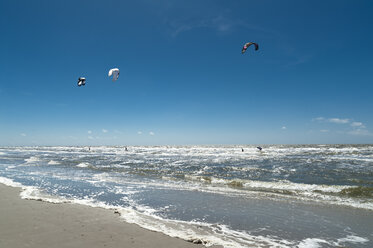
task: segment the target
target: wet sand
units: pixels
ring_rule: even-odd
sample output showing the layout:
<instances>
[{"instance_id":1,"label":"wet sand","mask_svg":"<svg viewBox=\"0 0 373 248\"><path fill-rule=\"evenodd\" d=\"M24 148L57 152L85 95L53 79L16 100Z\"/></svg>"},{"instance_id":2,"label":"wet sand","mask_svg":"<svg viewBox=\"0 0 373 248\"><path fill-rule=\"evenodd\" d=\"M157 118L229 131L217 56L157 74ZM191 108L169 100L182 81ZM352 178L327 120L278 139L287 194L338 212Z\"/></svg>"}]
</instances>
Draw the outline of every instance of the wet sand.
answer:
<instances>
[{"instance_id":1,"label":"wet sand","mask_svg":"<svg viewBox=\"0 0 373 248\"><path fill-rule=\"evenodd\" d=\"M200 248L204 246L179 239L167 236L163 234L146 230L136 225L127 223L121 220L113 211L74 204L55 204L39 201L21 199L19 195L21 189L7 186L0 184L0 247L14 248L31 247L29 248L77 247L81 248L96 247L108 247L155 248L167 247L178 248Z\"/></svg>"}]
</instances>

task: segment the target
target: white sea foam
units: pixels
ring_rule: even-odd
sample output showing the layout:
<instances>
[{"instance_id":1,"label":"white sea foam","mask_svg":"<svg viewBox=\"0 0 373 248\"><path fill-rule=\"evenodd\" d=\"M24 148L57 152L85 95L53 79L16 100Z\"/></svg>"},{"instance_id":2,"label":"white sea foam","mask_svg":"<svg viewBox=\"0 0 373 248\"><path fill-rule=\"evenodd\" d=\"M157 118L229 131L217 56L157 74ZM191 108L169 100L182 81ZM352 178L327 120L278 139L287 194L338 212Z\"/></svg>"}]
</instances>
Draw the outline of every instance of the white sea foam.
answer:
<instances>
[{"instance_id":1,"label":"white sea foam","mask_svg":"<svg viewBox=\"0 0 373 248\"><path fill-rule=\"evenodd\" d=\"M20 194L21 198L23 199L32 200L36 200L43 201L51 203L64 203L69 202L68 200L61 198L63 197L51 196L53 195L43 193L41 190L35 187L29 186L27 187L23 187L23 191Z\"/></svg>"},{"instance_id":2,"label":"white sea foam","mask_svg":"<svg viewBox=\"0 0 373 248\"><path fill-rule=\"evenodd\" d=\"M84 168L91 166L91 164L87 162L81 162L83 163L79 163L79 164L75 166L79 167Z\"/></svg>"},{"instance_id":3,"label":"white sea foam","mask_svg":"<svg viewBox=\"0 0 373 248\"><path fill-rule=\"evenodd\" d=\"M30 164L41 161L41 159L39 157L35 156L31 156L30 158L26 159L25 160L26 163L29 164Z\"/></svg>"},{"instance_id":4,"label":"white sea foam","mask_svg":"<svg viewBox=\"0 0 373 248\"><path fill-rule=\"evenodd\" d=\"M300 248L318 248L322 247L322 244L327 244L329 248L329 246L341 247L342 245L344 248L346 243L359 244L362 244L367 242L370 241L366 238L361 237L353 235L349 235L345 237L337 239L337 241L328 241L323 239L317 238L308 238L300 242L297 247ZM348 244L347 245L348 248Z\"/></svg>"},{"instance_id":5,"label":"white sea foam","mask_svg":"<svg viewBox=\"0 0 373 248\"><path fill-rule=\"evenodd\" d=\"M52 160L48 162L48 165L54 165L61 164L59 162Z\"/></svg>"},{"instance_id":6,"label":"white sea foam","mask_svg":"<svg viewBox=\"0 0 373 248\"><path fill-rule=\"evenodd\" d=\"M274 182L270 182L256 181L248 180L243 182L245 187L254 188L275 189L294 191L305 192L312 192L316 191L325 192L331 192L335 193L339 192L344 189L351 187L349 186L325 185L312 184L294 183L284 180Z\"/></svg>"},{"instance_id":7,"label":"white sea foam","mask_svg":"<svg viewBox=\"0 0 373 248\"><path fill-rule=\"evenodd\" d=\"M316 238L307 238L299 243L297 247L300 248L318 248L322 247L321 244L331 244L327 241L322 239Z\"/></svg>"},{"instance_id":8,"label":"white sea foam","mask_svg":"<svg viewBox=\"0 0 373 248\"><path fill-rule=\"evenodd\" d=\"M123 208L119 209L122 218L127 222L136 224L146 229L166 234L172 237L176 237L193 242L194 241L200 241L206 246L219 245L230 248L241 248L250 246L261 247L290 247L289 245L294 244L294 241L289 241L274 237L257 236L251 235L243 231L235 231L224 225L211 224L194 221L189 222L177 220L172 220L160 218L160 217L153 214L155 211L146 207L137 206L137 209L141 210L140 212L130 208Z\"/></svg>"},{"instance_id":9,"label":"white sea foam","mask_svg":"<svg viewBox=\"0 0 373 248\"><path fill-rule=\"evenodd\" d=\"M0 177L0 183L1 183L8 186L14 187L18 187L22 188L20 195L22 199L37 200L39 200L54 203L62 203L67 201L62 199L64 198L52 196L51 195L42 193L38 188L31 186L25 186L20 183L16 182L11 179L3 177Z\"/></svg>"},{"instance_id":10,"label":"white sea foam","mask_svg":"<svg viewBox=\"0 0 373 248\"><path fill-rule=\"evenodd\" d=\"M220 178L199 176L185 175L185 178L190 180L195 181L211 182L211 184L224 185L230 185L235 182L240 184L245 188L254 190L255 189L259 189L268 190L272 189L279 190L285 190L297 192L301 193L302 192L309 192L311 193L316 191L323 192L333 193L337 193L346 188L351 188L351 186L327 185L296 183L285 180L275 181L268 182L264 181L244 180L240 179L233 180Z\"/></svg>"},{"instance_id":11,"label":"white sea foam","mask_svg":"<svg viewBox=\"0 0 373 248\"><path fill-rule=\"evenodd\" d=\"M344 243L352 243L356 244L361 243L365 243L369 241L367 238L365 238L353 235L350 235L344 238L341 238L337 240L337 245L340 245Z\"/></svg>"},{"instance_id":12,"label":"white sea foam","mask_svg":"<svg viewBox=\"0 0 373 248\"><path fill-rule=\"evenodd\" d=\"M0 183L1 183L8 186L15 187L22 187L22 184L21 184L17 182L15 182L11 179L3 177L0 177Z\"/></svg>"}]
</instances>

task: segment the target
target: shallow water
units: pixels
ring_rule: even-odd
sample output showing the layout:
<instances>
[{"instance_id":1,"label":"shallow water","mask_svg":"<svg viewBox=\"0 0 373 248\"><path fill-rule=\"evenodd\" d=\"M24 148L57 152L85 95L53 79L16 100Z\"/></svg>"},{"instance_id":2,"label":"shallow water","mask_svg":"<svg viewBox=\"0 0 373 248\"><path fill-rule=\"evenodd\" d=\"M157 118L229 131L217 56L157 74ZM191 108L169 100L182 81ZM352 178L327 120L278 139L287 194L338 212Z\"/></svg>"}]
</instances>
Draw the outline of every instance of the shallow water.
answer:
<instances>
[{"instance_id":1,"label":"shallow water","mask_svg":"<svg viewBox=\"0 0 373 248\"><path fill-rule=\"evenodd\" d=\"M191 240L200 239L208 245L219 244L230 247L373 247L373 145L300 145L296 146L274 145L263 147L263 151L258 151L255 146L187 146L129 147L129 152L122 147L71 147L0 147L0 182L12 185L22 184L26 190L21 194L25 198L59 202L67 201L76 203L117 209L125 220L152 230L161 231L169 235Z\"/></svg>"}]
</instances>

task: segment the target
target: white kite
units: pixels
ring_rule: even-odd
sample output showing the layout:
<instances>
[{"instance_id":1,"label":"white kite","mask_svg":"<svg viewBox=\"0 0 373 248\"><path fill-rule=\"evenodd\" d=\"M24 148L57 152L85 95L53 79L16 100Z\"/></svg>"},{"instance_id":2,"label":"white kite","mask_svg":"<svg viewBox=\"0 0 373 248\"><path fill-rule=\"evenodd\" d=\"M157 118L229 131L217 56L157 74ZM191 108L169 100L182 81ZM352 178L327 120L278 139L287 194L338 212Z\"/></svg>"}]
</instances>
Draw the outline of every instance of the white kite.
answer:
<instances>
[{"instance_id":1,"label":"white kite","mask_svg":"<svg viewBox=\"0 0 373 248\"><path fill-rule=\"evenodd\" d=\"M114 68L109 70L108 75L109 77L113 76L112 79L112 81L116 81L119 77L120 72L118 68Z\"/></svg>"}]
</instances>

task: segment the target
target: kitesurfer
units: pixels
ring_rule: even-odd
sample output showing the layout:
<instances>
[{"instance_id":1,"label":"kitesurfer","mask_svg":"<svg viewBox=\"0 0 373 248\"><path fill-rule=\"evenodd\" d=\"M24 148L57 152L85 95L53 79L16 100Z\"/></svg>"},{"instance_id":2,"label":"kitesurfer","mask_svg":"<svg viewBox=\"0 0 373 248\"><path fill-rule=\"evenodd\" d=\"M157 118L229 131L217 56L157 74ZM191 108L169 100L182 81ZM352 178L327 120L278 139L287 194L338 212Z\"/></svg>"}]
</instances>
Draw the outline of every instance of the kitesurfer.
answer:
<instances>
[{"instance_id":1,"label":"kitesurfer","mask_svg":"<svg viewBox=\"0 0 373 248\"><path fill-rule=\"evenodd\" d=\"M83 77L79 77L78 82L78 84L77 84L79 87L85 85L85 83L86 79Z\"/></svg>"}]
</instances>

